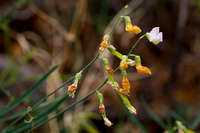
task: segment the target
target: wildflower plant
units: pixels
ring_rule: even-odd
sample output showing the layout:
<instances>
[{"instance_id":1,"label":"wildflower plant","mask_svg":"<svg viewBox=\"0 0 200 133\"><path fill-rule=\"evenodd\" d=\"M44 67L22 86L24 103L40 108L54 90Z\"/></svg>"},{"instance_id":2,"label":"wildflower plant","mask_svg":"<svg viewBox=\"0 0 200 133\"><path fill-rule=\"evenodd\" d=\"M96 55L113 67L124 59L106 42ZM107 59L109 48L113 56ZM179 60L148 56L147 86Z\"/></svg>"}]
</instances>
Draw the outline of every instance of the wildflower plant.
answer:
<instances>
[{"instance_id":1,"label":"wildflower plant","mask_svg":"<svg viewBox=\"0 0 200 133\"><path fill-rule=\"evenodd\" d=\"M127 71L128 67L135 67L139 74L146 74L151 75L152 73L150 69L142 65L140 56L133 54L133 50L139 43L142 39L146 37L149 41L156 45L163 41L162 32L159 32L159 27L153 28L151 32L147 32L143 35L139 34L143 31L140 27L133 24L130 17L124 14L124 10L120 11L114 24L110 31L104 35L103 39L99 47L99 51L92 61L77 73L54 90L31 107L31 113L35 113L39 111L40 113L34 115L34 119L31 119L31 123L23 122L17 125L17 123L24 119L26 116L30 116L30 112L24 111L15 116L16 119L3 130L3 133L14 132L20 132L25 131L30 132L36 129L51 120L56 118L72 108L76 105L86 100L87 98L96 93L97 95L98 103L99 107L99 111L104 121L105 125L110 126L114 124L107 117L104 103L103 94L99 91L105 84L109 84L115 91L119 96L121 100L130 113L136 114L136 109L132 104L129 99L130 90L133 88L130 84L128 77L128 73ZM60 105L70 97L74 97L79 83L81 78L84 73L93 63L99 60L101 61L103 65L102 65L107 77L97 88L92 91L87 95L72 103L58 111L57 109ZM121 19L124 19L125 31L140 36L131 48L127 55L124 55L117 51L117 49L111 44L111 40L112 34ZM27 97L31 95L31 93L39 87L56 68L56 65L46 74L30 89L21 97L17 100L5 108L4 110L0 111L0 117L2 117L9 112L20 103ZM109 65L109 61L104 55L105 50L114 56L116 56L120 60L120 64L116 69L112 69ZM62 94L54 100L47 103L46 99L60 89L67 87L67 92ZM121 80L122 78L121 84L115 81L114 76L115 72L119 70L121 73ZM55 111L57 112L54 116L48 117L48 115ZM41 107L48 107L46 108L40 112ZM134 57L134 60L130 58L130 57ZM70 82L74 82L70 85L69 84ZM127 8L127 6L124 7Z\"/></svg>"},{"instance_id":2,"label":"wildflower plant","mask_svg":"<svg viewBox=\"0 0 200 133\"><path fill-rule=\"evenodd\" d=\"M148 33L148 32L140 37L136 43L133 46L130 51L128 55L124 55L117 51L115 47L110 43L111 33L105 34L99 48L99 58L102 62L105 71L107 76L107 80L106 83L110 85L117 92L124 104L126 106L130 113L135 114L136 114L136 110L132 104L131 103L128 97L131 89L131 87L130 83L128 79L127 69L130 65L132 67L134 66L139 74L144 74L151 75L152 73L150 69L148 67L142 66L140 56L132 54L133 49L134 49L141 39L145 37L151 42L156 45L161 42L162 42L162 32L159 32L159 27L154 27L150 33ZM119 16L124 19L125 25L125 31L135 34L139 34L142 32L141 28L137 26L132 24L130 16ZM111 54L115 56L121 60L118 68L114 70L110 68L108 59L103 56L103 55L106 50L108 50ZM104 120L105 125L110 126L113 124L107 119L105 111L105 107L103 103L103 95L98 91L96 91L98 97L100 114L101 114ZM121 88L120 86L114 79L114 72L118 70L122 71L121 72L122 79L121 84ZM134 56L134 60L128 58L131 56ZM72 86L71 84L68 88L71 88ZM70 89L68 89L68 93L70 94L69 90Z\"/></svg>"}]
</instances>

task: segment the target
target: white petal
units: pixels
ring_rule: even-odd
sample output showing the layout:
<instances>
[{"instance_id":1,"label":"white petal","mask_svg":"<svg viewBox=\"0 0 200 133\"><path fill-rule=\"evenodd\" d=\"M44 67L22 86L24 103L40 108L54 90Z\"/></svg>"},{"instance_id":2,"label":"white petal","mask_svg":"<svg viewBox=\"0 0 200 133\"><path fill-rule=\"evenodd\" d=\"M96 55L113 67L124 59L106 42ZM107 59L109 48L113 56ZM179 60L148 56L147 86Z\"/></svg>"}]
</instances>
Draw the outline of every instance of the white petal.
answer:
<instances>
[{"instance_id":1,"label":"white petal","mask_svg":"<svg viewBox=\"0 0 200 133\"><path fill-rule=\"evenodd\" d=\"M158 34L159 32L159 27L154 27L151 32L155 34Z\"/></svg>"},{"instance_id":2,"label":"white petal","mask_svg":"<svg viewBox=\"0 0 200 133\"><path fill-rule=\"evenodd\" d=\"M163 33L161 31L159 34L160 40L161 43L163 40Z\"/></svg>"}]
</instances>

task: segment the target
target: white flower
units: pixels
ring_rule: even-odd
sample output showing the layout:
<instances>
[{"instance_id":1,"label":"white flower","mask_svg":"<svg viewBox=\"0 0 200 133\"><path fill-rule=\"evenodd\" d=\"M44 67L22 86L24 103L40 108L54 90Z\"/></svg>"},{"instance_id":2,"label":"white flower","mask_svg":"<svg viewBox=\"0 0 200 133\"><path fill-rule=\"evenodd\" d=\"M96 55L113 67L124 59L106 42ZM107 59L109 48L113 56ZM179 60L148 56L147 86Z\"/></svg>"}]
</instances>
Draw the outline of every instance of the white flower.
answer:
<instances>
[{"instance_id":1,"label":"white flower","mask_svg":"<svg viewBox=\"0 0 200 133\"><path fill-rule=\"evenodd\" d=\"M163 41L163 33L161 32L159 32L159 27L157 27L153 28L150 32L151 33L147 33L147 36L148 40L156 45L161 42Z\"/></svg>"}]
</instances>

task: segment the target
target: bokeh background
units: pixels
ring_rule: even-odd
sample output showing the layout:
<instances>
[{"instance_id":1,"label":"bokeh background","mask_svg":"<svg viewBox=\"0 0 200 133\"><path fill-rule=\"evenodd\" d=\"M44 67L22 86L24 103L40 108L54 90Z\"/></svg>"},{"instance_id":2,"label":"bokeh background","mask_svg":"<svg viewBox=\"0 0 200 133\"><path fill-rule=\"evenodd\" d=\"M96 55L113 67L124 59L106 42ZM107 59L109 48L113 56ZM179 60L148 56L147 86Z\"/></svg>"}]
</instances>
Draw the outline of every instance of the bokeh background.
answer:
<instances>
[{"instance_id":1,"label":"bokeh background","mask_svg":"<svg viewBox=\"0 0 200 133\"><path fill-rule=\"evenodd\" d=\"M7 114L8 116L24 110L29 106L34 105L39 100L61 84L92 60L97 53L99 45L105 32L109 30L112 26L112 21L115 16L126 4L130 4L125 14L131 16L133 23L141 27L143 34L150 31L154 27L158 26L163 33L164 41L156 46L143 39L133 52L141 56L143 64L151 68L153 74L149 76L138 75L133 67L128 69L128 78L130 79L132 88L130 98L131 101L137 110L137 116L130 115L122 106L114 91L107 85L101 89L105 99L105 104L108 118L115 124L111 127L106 127L98 113L98 106L96 94L93 95L56 119L51 121L34 131L34 133L63 133L67 132L72 133L97 133L101 132L108 133L142 133L146 131L148 133L161 133L165 131L167 127L174 127L176 119L181 121L185 127L200 132L199 126L200 122L200 45L200 0L93 0L5 0L0 1L0 110L3 110L8 104L13 102L22 95L43 75L47 72L55 65L59 65L55 72L29 97ZM86 95L100 84L106 77L102 66L98 60L83 75L79 89L74 99L70 98L58 107L57 111ZM126 54L139 36L133 35L124 31L124 24L121 20L113 33L111 44L115 46L121 53ZM114 68L119 65L119 60L115 57L111 55L107 55L110 65ZM48 98L49 102L65 92L66 92L65 86L55 94ZM6 121L0 119L0 131L15 119ZM121 82L120 72L115 72L115 79L119 82ZM56 114L55 112L49 115Z\"/></svg>"}]
</instances>

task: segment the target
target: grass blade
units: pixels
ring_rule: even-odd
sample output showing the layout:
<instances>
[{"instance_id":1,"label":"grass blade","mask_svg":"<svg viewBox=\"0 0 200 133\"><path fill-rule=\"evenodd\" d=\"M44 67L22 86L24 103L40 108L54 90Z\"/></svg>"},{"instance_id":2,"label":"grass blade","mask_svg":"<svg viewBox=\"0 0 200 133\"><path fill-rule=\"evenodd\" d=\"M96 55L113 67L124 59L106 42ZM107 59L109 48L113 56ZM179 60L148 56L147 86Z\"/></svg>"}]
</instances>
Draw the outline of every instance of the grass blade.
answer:
<instances>
[{"instance_id":1,"label":"grass blade","mask_svg":"<svg viewBox=\"0 0 200 133\"><path fill-rule=\"evenodd\" d=\"M57 67L57 65L55 66L41 78L34 86L30 89L22 96L14 102L8 105L4 110L0 112L0 116L2 116L6 114L6 113L10 111L20 103L28 96L40 86L49 76Z\"/></svg>"},{"instance_id":2,"label":"grass blade","mask_svg":"<svg viewBox=\"0 0 200 133\"><path fill-rule=\"evenodd\" d=\"M167 130L169 130L169 127L156 115L152 112L148 106L144 101L143 99L143 106L151 118L164 129Z\"/></svg>"},{"instance_id":3,"label":"grass blade","mask_svg":"<svg viewBox=\"0 0 200 133\"><path fill-rule=\"evenodd\" d=\"M61 115L65 112L69 110L75 106L76 105L82 102L92 95L97 91L103 87L106 83L108 79L107 79L105 80L104 81L104 82L91 92L87 95L83 97L77 101L69 105L62 110L52 117L46 120L42 121L35 126L31 129L27 132L29 132L33 131L33 130L38 128L46 123L51 120L56 118Z\"/></svg>"}]
</instances>

